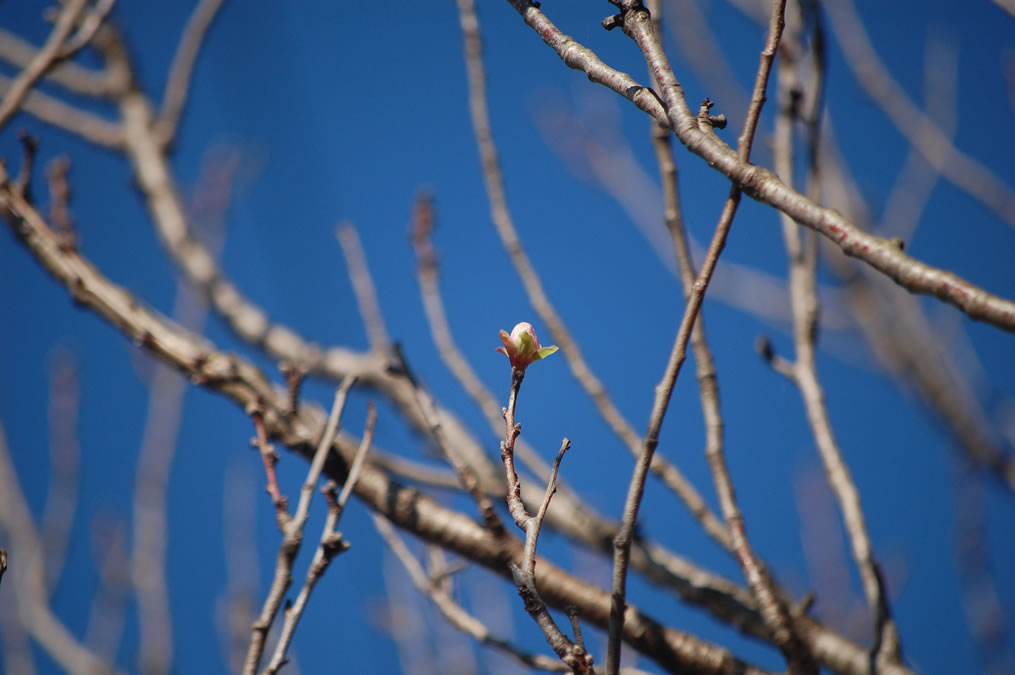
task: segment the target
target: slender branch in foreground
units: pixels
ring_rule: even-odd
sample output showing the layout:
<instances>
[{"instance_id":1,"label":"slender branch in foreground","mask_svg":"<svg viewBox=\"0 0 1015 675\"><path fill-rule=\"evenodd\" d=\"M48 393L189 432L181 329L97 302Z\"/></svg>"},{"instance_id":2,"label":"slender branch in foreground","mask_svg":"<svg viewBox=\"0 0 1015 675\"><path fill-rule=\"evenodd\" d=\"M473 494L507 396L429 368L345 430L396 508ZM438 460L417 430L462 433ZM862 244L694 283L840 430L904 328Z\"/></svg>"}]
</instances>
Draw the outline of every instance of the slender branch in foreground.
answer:
<instances>
[{"instance_id":1,"label":"slender branch in foreground","mask_svg":"<svg viewBox=\"0 0 1015 675\"><path fill-rule=\"evenodd\" d=\"M1015 332L1015 301L1001 298L947 271L933 267L908 256L891 241L863 231L837 211L822 206L790 188L771 172L741 159L729 148L698 127L696 119L688 107L682 89L670 73L661 91L663 103L651 90L639 84L628 75L609 67L590 50L563 33L529 0L508 0L525 21L561 58L568 66L586 73L590 80L607 87L626 98L669 128L688 149L739 186L751 198L782 211L799 223L822 234L838 246L843 252L868 264L911 292L934 296L956 307L973 319L990 323L1008 332ZM651 22L646 12L638 12L624 22L625 31L637 28L640 35L648 32L639 25ZM653 73L661 74L668 71L660 52L648 51L649 65Z\"/></svg>"},{"instance_id":2,"label":"slender branch in foreground","mask_svg":"<svg viewBox=\"0 0 1015 675\"><path fill-rule=\"evenodd\" d=\"M495 142L493 138L489 116L479 23L472 0L459 0L458 4L465 45L465 55L468 73L470 113L480 154L483 175L491 207L491 217L501 240L523 284L534 309L549 329L554 340L558 342L571 372L593 402L603 419L632 455L638 456L641 441L637 433L616 406L602 382L597 378L583 356L579 346L545 292L539 276L524 250L508 206ZM701 524L706 533L724 548L729 549L729 541L724 527L695 487L674 464L659 455L650 465L650 469L684 502L691 513Z\"/></svg>"},{"instance_id":3,"label":"slender branch in foreground","mask_svg":"<svg viewBox=\"0 0 1015 675\"><path fill-rule=\"evenodd\" d=\"M264 671L265 675L277 673L287 661L286 654L298 624L316 584L323 576L334 557L348 549L349 545L337 530L338 524L345 506L361 472L367 454L371 446L376 420L376 409L374 403L370 401L364 433L341 493L336 497L337 489L333 481L329 481L322 489L329 506L320 541L307 573L304 584L293 605L286 610L283 626L271 660Z\"/></svg>"},{"instance_id":4,"label":"slender branch in foreground","mask_svg":"<svg viewBox=\"0 0 1015 675\"><path fill-rule=\"evenodd\" d=\"M388 520L376 514L371 514L376 529L405 568L416 588L429 597L444 617L455 627L485 645L491 646L504 652L522 664L530 667L552 672L570 672L571 669L559 660L540 654L532 654L521 649L508 641L491 634L489 628L478 619L469 613L426 572L420 563L397 534Z\"/></svg>"},{"instance_id":5,"label":"slender branch in foreground","mask_svg":"<svg viewBox=\"0 0 1015 675\"><path fill-rule=\"evenodd\" d=\"M556 486L560 463L564 454L570 446L570 441L565 437L556 456L543 500L535 516L529 515L520 497L521 489L520 481L514 466L514 444L521 431L521 425L515 422L515 410L519 391L525 375L525 366L516 366L512 357L512 379L508 405L504 410L505 436L501 443L501 455L504 465L508 489L507 494L508 509L517 526L525 532L525 541L521 563L510 562L509 567L527 612L541 629L548 643L573 673L594 673L592 656L584 648L567 638L556 625L536 587L535 564L535 553L540 530ZM534 349L540 349L537 341Z\"/></svg>"},{"instance_id":6,"label":"slender branch in foreground","mask_svg":"<svg viewBox=\"0 0 1015 675\"><path fill-rule=\"evenodd\" d=\"M59 61L73 55L65 52L65 43L77 24L89 0L71 0L60 9L49 37L25 68L11 83L0 105L0 128L4 127L10 119L20 108L22 103L34 85Z\"/></svg>"},{"instance_id":7,"label":"slender branch in foreground","mask_svg":"<svg viewBox=\"0 0 1015 675\"><path fill-rule=\"evenodd\" d=\"M326 420L318 406L304 403L296 416L290 415L287 390L273 387L259 370L237 355L223 353L203 338L175 326L98 272L78 251L66 249L38 212L11 188L5 174L0 171L0 212L17 238L79 304L90 309L156 357L176 366L194 382L233 401L241 410L263 409L265 433L310 460L315 442ZM401 485L384 472L367 463L354 491L367 505L402 528L503 576L509 575L504 559L520 560L522 545L513 537L496 538L464 514L445 508L423 493ZM686 563L665 549L653 544L633 548L633 559L651 580L665 584L749 635L767 641L771 638L747 598L738 588ZM623 631L629 645L666 669L719 674L733 672L755 674L766 672L738 659L725 649L662 624L629 605ZM609 594L540 558L537 585L542 599L555 608L576 607L581 618L598 627L607 626L611 604ZM832 671L856 675L867 674L867 651L809 617L799 616L796 624L818 658ZM324 467L329 476L338 481L345 479L347 464L336 457ZM906 667L894 664L884 669L883 675L908 675ZM343 457L350 458L355 450L339 438L338 447ZM575 531L584 542L589 534Z\"/></svg>"},{"instance_id":8,"label":"slender branch in foreground","mask_svg":"<svg viewBox=\"0 0 1015 675\"><path fill-rule=\"evenodd\" d=\"M303 530L309 514L309 506L315 486L335 441L348 392L356 379L348 376L336 391L334 403L304 482L295 514L290 517L286 510L285 500L280 494L275 477L274 462L269 475L269 490L276 508L277 521L283 536L276 559L276 565L272 583L258 619L252 627L251 638L243 670L244 675L253 675L257 670L264 648L268 632L285 595L292 581L292 565L302 543ZM258 410L254 415L262 457L274 452L268 446L264 425L264 413Z\"/></svg>"},{"instance_id":9,"label":"slender branch in foreground","mask_svg":"<svg viewBox=\"0 0 1015 675\"><path fill-rule=\"evenodd\" d=\"M183 32L173 59L162 100L162 109L156 122L155 132L163 144L170 144L174 139L190 88L190 81L195 63L206 34L225 0L201 0L192 13Z\"/></svg>"},{"instance_id":10,"label":"slender branch in foreground","mask_svg":"<svg viewBox=\"0 0 1015 675\"><path fill-rule=\"evenodd\" d=\"M631 540L644 488L644 470L658 442L658 436L672 390L686 355L686 346L720 254L723 249L739 205L741 189L734 183L722 212L701 270L688 296L687 305L663 380L658 387L643 448L630 483L621 530L614 543L613 596L607 655L607 674L614 675L619 671L620 647L626 591L626 577ZM720 443L707 444L709 462L735 554L759 606L759 610L776 643L785 656L791 671L803 673L818 672L814 658L797 633L788 612L777 593L774 584L754 553L747 539L743 518L735 499L733 488ZM607 29L621 24L625 33L638 43L661 90L671 92L679 88L659 41L659 37L647 13L637 0L616 3L623 13L607 22ZM761 57L751 101L738 145L737 156L743 163L748 161L767 86L768 78L784 25L785 0L773 3L768 35ZM719 142L715 135L709 111L712 102L705 100L697 116L699 130ZM677 101L667 101L672 107Z\"/></svg>"}]
</instances>

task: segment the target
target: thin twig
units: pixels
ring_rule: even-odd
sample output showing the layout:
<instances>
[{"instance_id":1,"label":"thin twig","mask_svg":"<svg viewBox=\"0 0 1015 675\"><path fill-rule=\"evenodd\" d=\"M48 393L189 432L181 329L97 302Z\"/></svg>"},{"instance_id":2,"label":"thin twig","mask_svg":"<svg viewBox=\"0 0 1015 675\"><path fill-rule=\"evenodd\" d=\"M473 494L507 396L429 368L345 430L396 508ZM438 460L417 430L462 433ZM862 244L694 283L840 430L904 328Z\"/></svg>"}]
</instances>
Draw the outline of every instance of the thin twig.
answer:
<instances>
[{"instance_id":1,"label":"thin twig","mask_svg":"<svg viewBox=\"0 0 1015 675\"><path fill-rule=\"evenodd\" d=\"M616 406L603 384L595 375L583 356L578 344L546 294L539 276L524 250L508 206L496 146L492 134L486 94L485 70L481 55L482 46L478 19L471 0L459 0L458 4L463 34L469 86L469 108L481 160L483 176L490 202L491 217L500 238L523 284L534 309L549 329L554 340L559 345L572 374L593 401L600 415L633 456L638 456L640 444L638 434ZM694 486L675 465L658 456L650 465L651 470L681 499L709 536L726 549L730 546L724 528Z\"/></svg>"},{"instance_id":2,"label":"thin twig","mask_svg":"<svg viewBox=\"0 0 1015 675\"><path fill-rule=\"evenodd\" d=\"M516 525L525 532L525 541L521 563L509 562L509 569L524 603L525 609L542 631L547 641L563 662L575 673L594 673L592 656L582 647L568 639L556 625L536 587L535 566L535 552L540 530L556 486L556 481L560 463L564 454L570 446L570 440L564 438L555 460L543 499L535 516L529 515L521 499L521 484L514 466L514 446L522 426L515 421L515 412L518 394L525 375L525 369L512 366L511 375L511 386L508 404L503 413L506 434L501 442L501 457L504 465L507 485L507 501L508 509ZM460 5L468 0L460 0Z\"/></svg>"},{"instance_id":3,"label":"thin twig","mask_svg":"<svg viewBox=\"0 0 1015 675\"><path fill-rule=\"evenodd\" d=\"M269 674L277 673L287 661L286 654L298 624L316 584L323 576L334 557L348 549L348 545L337 530L338 524L345 506L359 476L367 454L371 446L376 420L376 406L370 401L364 433L341 493L336 499L335 495L336 489L334 482L330 482L322 489L329 504L329 508L318 547L310 564L303 587L291 607L287 608L283 625L273 656L263 672Z\"/></svg>"},{"instance_id":4,"label":"thin twig","mask_svg":"<svg viewBox=\"0 0 1015 675\"><path fill-rule=\"evenodd\" d=\"M334 402L327 424L301 489L300 499L293 517L293 526L302 531L309 514L309 509L315 486L320 476L339 428L341 417L349 391L355 381L355 377L349 375L342 383L336 391ZM373 429L371 424L368 428Z\"/></svg>"},{"instance_id":5,"label":"thin twig","mask_svg":"<svg viewBox=\"0 0 1015 675\"><path fill-rule=\"evenodd\" d=\"M277 522L280 529L284 530L284 525L290 519L287 510L287 498L283 496L279 487L275 467L278 461L277 453L268 441L267 432L265 428L262 411L255 409L251 416L255 427L255 437L251 442L258 450L266 473L266 491L269 495L276 510Z\"/></svg>"},{"instance_id":6,"label":"thin twig","mask_svg":"<svg viewBox=\"0 0 1015 675\"><path fill-rule=\"evenodd\" d=\"M54 23L54 27L46 41L26 67L11 83L0 105L0 128L4 127L9 120L19 108L31 89L55 63L68 56L62 53L67 39L76 26L80 16L88 4L88 0L69 0L60 10Z\"/></svg>"},{"instance_id":7,"label":"thin twig","mask_svg":"<svg viewBox=\"0 0 1015 675\"><path fill-rule=\"evenodd\" d=\"M285 510L285 500L279 492L272 462L269 477L269 489L275 504L278 523L283 535L276 559L276 565L272 583L258 619L253 625L243 671L244 675L253 675L257 670L264 648L268 632L292 580L292 565L302 542L303 531L309 512L309 505L313 491L335 439L348 392L355 380L354 376L348 376L336 391L332 409L313 458L301 491L301 496L295 513L291 518ZM268 455L266 435L264 431L263 415L255 414L254 419L263 456ZM269 465L266 459L266 470Z\"/></svg>"},{"instance_id":8,"label":"thin twig","mask_svg":"<svg viewBox=\"0 0 1015 675\"><path fill-rule=\"evenodd\" d=\"M365 326L371 351L377 354L387 354L390 349L390 343L378 300L376 290L367 263L364 251L355 227L349 223L342 223L337 228L336 235L344 256L359 311Z\"/></svg>"},{"instance_id":9,"label":"thin twig","mask_svg":"<svg viewBox=\"0 0 1015 675\"><path fill-rule=\"evenodd\" d=\"M212 24L225 0L200 0L190 17L184 29L171 65L162 99L162 108L156 121L155 131L162 144L171 144L175 136L191 85L191 78L194 65L205 39L205 34Z\"/></svg>"}]
</instances>

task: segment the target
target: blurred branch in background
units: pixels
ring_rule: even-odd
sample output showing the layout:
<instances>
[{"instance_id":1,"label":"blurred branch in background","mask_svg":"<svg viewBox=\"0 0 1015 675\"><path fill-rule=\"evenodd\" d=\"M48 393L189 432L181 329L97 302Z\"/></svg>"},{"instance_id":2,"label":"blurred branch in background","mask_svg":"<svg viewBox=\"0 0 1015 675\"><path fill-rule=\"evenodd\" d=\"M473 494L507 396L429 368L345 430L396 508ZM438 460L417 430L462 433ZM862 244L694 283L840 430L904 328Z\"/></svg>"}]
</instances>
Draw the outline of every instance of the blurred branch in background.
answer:
<instances>
[{"instance_id":1,"label":"blurred branch in background","mask_svg":"<svg viewBox=\"0 0 1015 675\"><path fill-rule=\"evenodd\" d=\"M149 404L140 449L135 484L131 560L131 580L136 594L141 638L139 662L143 670L150 673L170 672L172 663L173 645L170 599L165 562L168 539L167 489L172 469L188 383L176 370L164 363L156 363L149 377ZM218 257L225 244L225 215L229 204L240 159L237 153L214 147L208 154L202 172L193 191L190 211L213 256ZM172 317L182 327L201 334L207 315L207 304L181 279L178 283Z\"/></svg>"}]
</instances>

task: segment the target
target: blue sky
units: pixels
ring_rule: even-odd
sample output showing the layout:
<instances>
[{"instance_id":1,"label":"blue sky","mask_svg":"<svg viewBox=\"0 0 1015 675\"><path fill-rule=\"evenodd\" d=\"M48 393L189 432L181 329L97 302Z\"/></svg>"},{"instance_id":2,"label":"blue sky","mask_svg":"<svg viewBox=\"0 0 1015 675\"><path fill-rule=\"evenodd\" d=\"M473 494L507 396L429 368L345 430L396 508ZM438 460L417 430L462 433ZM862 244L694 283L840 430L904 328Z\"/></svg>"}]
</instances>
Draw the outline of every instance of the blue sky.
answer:
<instances>
[{"instance_id":1,"label":"blue sky","mask_svg":"<svg viewBox=\"0 0 1015 675\"><path fill-rule=\"evenodd\" d=\"M387 324L428 386L495 452L497 439L436 356L420 302L408 227L413 199L424 188L436 196L443 294L456 340L488 386L505 399L511 379L505 358L495 353L498 330L529 319L549 343L493 230L470 123L458 17L453 3L395 3L387 7L254 1L226 6L199 59L173 158L177 181L189 195L213 152L237 151L240 163L226 220L222 264L228 276L272 317L318 342L364 349L368 346L333 229L341 220L355 224L363 243ZM662 254L615 201L558 152L546 119L564 110L585 120L594 131L621 135L648 176L657 180L646 118L637 109L565 67L505 2L480 2L492 119L514 220L551 298L625 415L642 431L683 308L682 293ZM51 603L71 631L83 640L101 582L94 560L109 549L110 532L130 533L132 486L146 417L152 360L97 317L76 308L13 237L0 239L0 345L5 375L0 386L0 417L21 483L36 519L45 509L50 476L49 375L56 352L73 354L80 382L78 499L65 567ZM860 489L875 549L884 564L906 655L919 672L971 672L977 656L962 606L956 559L956 449L940 422L882 372L856 334L830 331L818 359L834 428ZM256 524L238 572L257 580L256 604L266 591L278 541L258 459L246 444L253 431L244 413L218 397L189 386L168 490L169 530L168 566L175 644L173 672L219 672L226 666L217 631L217 603L228 577L223 543L236 547L223 502ZM787 588L800 596L816 583L814 563L804 556L810 526L835 542L839 520L799 512L804 486L820 485L820 466L796 389L758 360L753 342L769 334L782 354L792 354L788 326L708 300L704 308L719 373L728 461L753 544ZM1005 178L1013 175L1012 18L992 4L888 3L859 10L885 63L915 102L924 100L923 65L927 35L951 39L959 50L956 145ZM171 314L180 276L162 249L123 158L20 114L0 134L0 155L18 166L17 127L38 135L42 163L62 153L72 157L73 216L84 252L108 277L163 313ZM321 672L340 658L346 672L383 673L405 670L384 623L387 590L406 581L355 500L340 527L354 548L336 561L314 596L292 647L304 672ZM600 513L619 517L632 463L571 377L562 357L554 356L529 373L518 408L526 439L549 459L565 434L573 442L562 473ZM949 183L938 183L907 251L1007 298L1015 297L1011 227ZM875 215L883 208L909 151L906 142L862 92L833 41L829 50L828 98L842 151ZM190 3L119 3L115 10L147 91L158 96ZM1000 421L1015 392L1012 335L959 318L955 310L927 300L923 305L943 331L964 330L983 369L973 382L990 419ZM690 362L678 384L659 446L717 506L704 457L700 405ZM678 502L653 482L642 510L645 531L682 554L739 582L736 564L706 539ZM628 597L647 612L771 669L782 667L777 651L744 638L643 582L634 581ZM598 25L612 8L604 3L544 3L549 18L611 65L644 81L645 65L633 42ZM745 200L723 258L785 279L785 258L776 214ZM1013 494L980 476L991 562L1001 602L1015 599ZM708 241L729 184L678 148L685 221L698 241ZM751 85L763 30L724 1L703 5L743 90ZM546 647L533 624L519 612L513 589L480 569L463 575L463 596L476 603L491 593L518 613L510 629L518 641L536 650ZM587 578L606 581L607 565L551 534L540 540L541 551ZM418 458L430 452L381 401L376 445ZM2 8L3 26L40 43L48 33L34 2ZM203 331L216 344L249 357L277 379L277 368L210 316ZM118 666L134 671L139 639L131 600L116 657ZM670 53L692 105L717 88L697 78L675 48ZM285 493L296 496L305 463L284 453L279 469ZM835 564L849 572L840 596L860 601L860 585L844 544ZM358 433L372 392L354 390L345 420ZM477 650L479 672L515 672L501 657ZM333 383L311 381L305 393L327 406ZM723 138L733 143L744 113L716 104L732 121ZM817 614L835 617L847 608L825 606L818 588ZM309 539L294 568L300 579L312 553ZM319 531L324 504L317 503L307 533ZM433 627L441 624L423 601L414 601ZM817 489L814 504L834 508L827 493ZM39 672L57 671L40 651ZM13 592L6 576L0 598Z\"/></svg>"}]
</instances>

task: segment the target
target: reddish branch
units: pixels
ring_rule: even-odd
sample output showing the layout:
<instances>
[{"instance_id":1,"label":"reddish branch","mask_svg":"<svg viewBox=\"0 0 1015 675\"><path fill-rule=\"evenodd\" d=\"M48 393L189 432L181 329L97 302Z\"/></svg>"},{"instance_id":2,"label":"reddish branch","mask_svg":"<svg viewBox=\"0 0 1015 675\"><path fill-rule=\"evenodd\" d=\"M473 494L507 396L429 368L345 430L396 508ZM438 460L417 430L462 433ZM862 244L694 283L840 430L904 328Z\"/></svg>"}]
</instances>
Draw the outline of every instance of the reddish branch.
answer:
<instances>
[{"instance_id":1,"label":"reddish branch","mask_svg":"<svg viewBox=\"0 0 1015 675\"><path fill-rule=\"evenodd\" d=\"M308 569L303 587L291 607L286 609L284 624L271 660L264 671L265 675L277 673L287 661L286 654L300 619L307 605L311 593L335 557L350 547L337 530L342 513L358 478L371 445L376 421L376 406L371 402L368 406L368 414L363 435L341 493L337 494L335 481L330 481L321 489L328 503L328 511L319 544Z\"/></svg>"}]
</instances>

